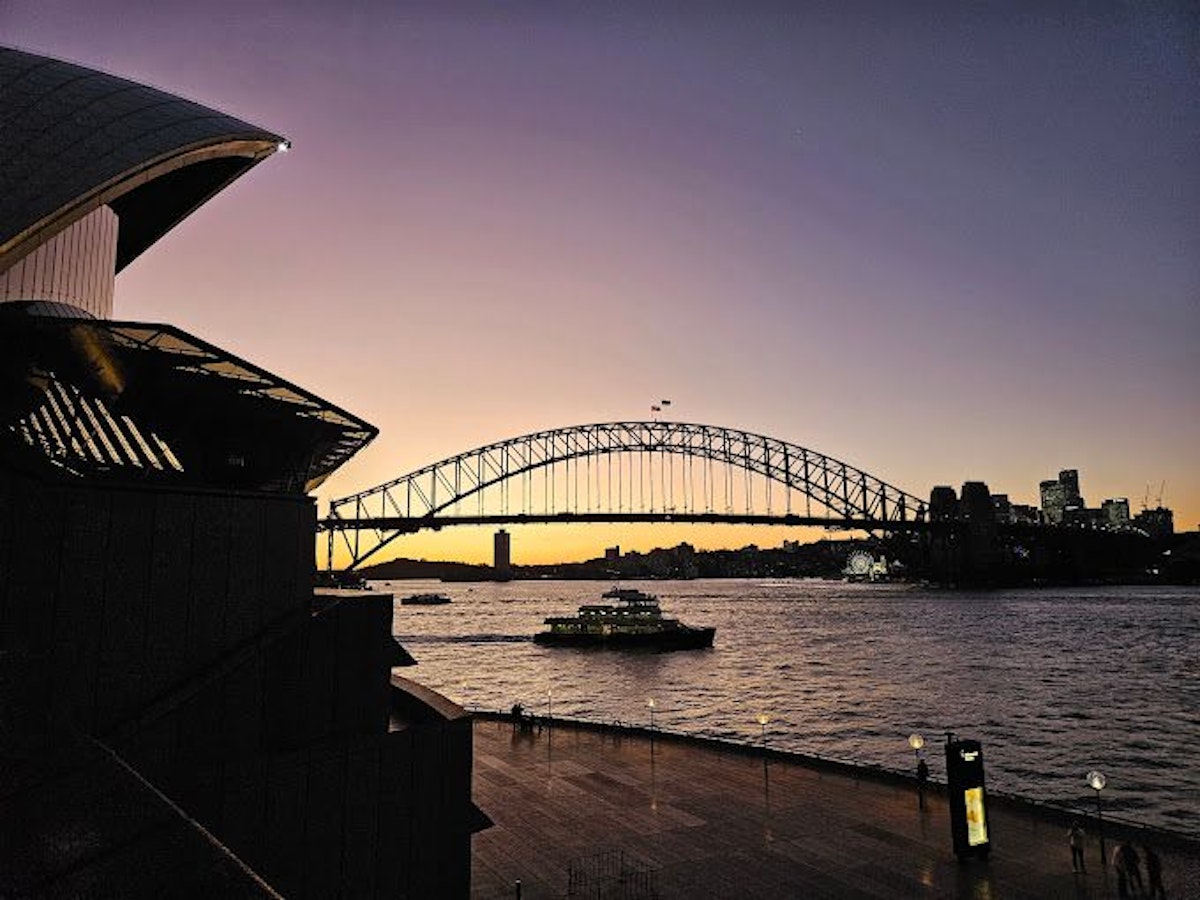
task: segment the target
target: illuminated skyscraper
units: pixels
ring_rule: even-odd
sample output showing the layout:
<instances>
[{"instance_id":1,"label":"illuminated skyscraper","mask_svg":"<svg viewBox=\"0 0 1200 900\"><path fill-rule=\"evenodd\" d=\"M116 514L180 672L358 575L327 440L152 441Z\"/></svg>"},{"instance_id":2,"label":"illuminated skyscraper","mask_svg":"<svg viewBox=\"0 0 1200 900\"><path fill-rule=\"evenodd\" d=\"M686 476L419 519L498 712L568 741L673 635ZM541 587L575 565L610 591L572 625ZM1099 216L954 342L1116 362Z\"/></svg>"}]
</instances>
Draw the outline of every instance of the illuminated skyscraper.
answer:
<instances>
[{"instance_id":1,"label":"illuminated skyscraper","mask_svg":"<svg viewBox=\"0 0 1200 900\"><path fill-rule=\"evenodd\" d=\"M1130 521L1130 510L1127 498L1104 499L1101 508L1105 524L1109 527L1117 528L1128 525Z\"/></svg>"},{"instance_id":2,"label":"illuminated skyscraper","mask_svg":"<svg viewBox=\"0 0 1200 900\"><path fill-rule=\"evenodd\" d=\"M1086 505L1080 493L1078 471L1074 469L1061 470L1058 479L1063 488L1066 505L1082 508Z\"/></svg>"}]
</instances>

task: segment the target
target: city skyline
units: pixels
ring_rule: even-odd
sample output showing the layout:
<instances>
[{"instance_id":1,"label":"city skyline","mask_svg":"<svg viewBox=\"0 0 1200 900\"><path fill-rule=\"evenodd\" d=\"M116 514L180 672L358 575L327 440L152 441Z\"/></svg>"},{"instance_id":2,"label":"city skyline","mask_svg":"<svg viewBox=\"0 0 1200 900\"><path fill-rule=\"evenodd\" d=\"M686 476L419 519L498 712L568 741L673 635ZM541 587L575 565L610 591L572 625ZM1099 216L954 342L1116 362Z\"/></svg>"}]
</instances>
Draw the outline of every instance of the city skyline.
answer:
<instances>
[{"instance_id":1,"label":"city skyline","mask_svg":"<svg viewBox=\"0 0 1200 900\"><path fill-rule=\"evenodd\" d=\"M845 460L920 496L936 485L982 480L1017 503L1038 504L1038 482L1075 467L1086 499L1162 497L1182 531L1200 522L1200 478L1193 461L1199 435L1200 170L1194 138L1200 118L1190 16L1183 5L1133 10L1118 5L1003 16L946 5L903 14L868 7L783 13L771 5L652 13L622 3L601 9L528 3L495 10L483 4L216 4L169 12L146 2L11 2L0 15L3 42L147 81L286 135L295 145L204 207L116 279L116 318L172 322L242 354L379 426L381 436L320 488L320 505L467 449L543 428L648 417L648 404L670 396L669 418L763 432ZM778 546L791 529L644 526L512 528L514 563L587 556L608 545ZM396 555L488 560L491 528L409 538L394 545Z\"/></svg>"}]
</instances>

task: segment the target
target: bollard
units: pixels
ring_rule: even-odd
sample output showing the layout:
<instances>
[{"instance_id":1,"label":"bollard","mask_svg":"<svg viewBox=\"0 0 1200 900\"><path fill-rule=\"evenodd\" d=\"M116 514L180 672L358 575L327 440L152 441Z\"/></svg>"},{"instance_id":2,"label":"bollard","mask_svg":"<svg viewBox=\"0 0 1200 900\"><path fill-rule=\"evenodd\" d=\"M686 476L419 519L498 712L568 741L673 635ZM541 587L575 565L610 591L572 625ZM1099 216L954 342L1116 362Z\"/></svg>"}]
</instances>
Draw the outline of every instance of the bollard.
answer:
<instances>
[{"instance_id":1,"label":"bollard","mask_svg":"<svg viewBox=\"0 0 1200 900\"><path fill-rule=\"evenodd\" d=\"M516 900L521 900L522 890L522 884L520 879L515 881L515 896Z\"/></svg>"}]
</instances>

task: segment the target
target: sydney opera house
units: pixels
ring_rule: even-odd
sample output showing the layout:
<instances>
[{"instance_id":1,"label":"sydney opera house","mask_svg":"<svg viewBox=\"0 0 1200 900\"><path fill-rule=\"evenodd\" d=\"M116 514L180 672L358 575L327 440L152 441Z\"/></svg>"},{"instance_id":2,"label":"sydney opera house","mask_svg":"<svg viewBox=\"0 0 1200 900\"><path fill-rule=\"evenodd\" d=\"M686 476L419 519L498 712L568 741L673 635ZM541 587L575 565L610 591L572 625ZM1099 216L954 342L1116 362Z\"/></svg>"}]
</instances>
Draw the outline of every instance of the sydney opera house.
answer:
<instances>
[{"instance_id":1,"label":"sydney opera house","mask_svg":"<svg viewBox=\"0 0 1200 900\"><path fill-rule=\"evenodd\" d=\"M115 277L198 207L288 144L283 137L203 106L117 77L27 52L0 50L0 692L0 896L244 896L451 897L469 894L471 832L487 820L471 805L471 722L456 705L392 673L404 654L392 638L390 596L314 589L316 509L309 493L377 433L372 426L310 391L166 322L127 322L114 312ZM252 302L253 298L212 297L213 302Z\"/></svg>"}]
</instances>

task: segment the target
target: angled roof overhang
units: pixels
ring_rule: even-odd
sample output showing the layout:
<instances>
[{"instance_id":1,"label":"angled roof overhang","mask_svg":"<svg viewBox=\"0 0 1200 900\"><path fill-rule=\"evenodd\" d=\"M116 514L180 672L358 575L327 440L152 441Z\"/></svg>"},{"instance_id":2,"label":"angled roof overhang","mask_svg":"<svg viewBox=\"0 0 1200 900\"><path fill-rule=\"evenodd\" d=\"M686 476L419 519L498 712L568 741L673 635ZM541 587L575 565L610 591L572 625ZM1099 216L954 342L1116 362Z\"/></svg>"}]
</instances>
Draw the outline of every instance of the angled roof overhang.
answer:
<instances>
[{"instance_id":1,"label":"angled roof overhang","mask_svg":"<svg viewBox=\"0 0 1200 900\"><path fill-rule=\"evenodd\" d=\"M293 493L310 491L379 433L375 427L305 390L181 330L169 325L30 315L18 304L7 304L0 308L0 460L37 475L99 481Z\"/></svg>"},{"instance_id":2,"label":"angled roof overhang","mask_svg":"<svg viewBox=\"0 0 1200 900\"><path fill-rule=\"evenodd\" d=\"M282 137L191 101L105 73L18 50L0 47L0 272L101 205L108 205L121 217L116 270L121 270L196 208L285 143Z\"/></svg>"}]
</instances>

